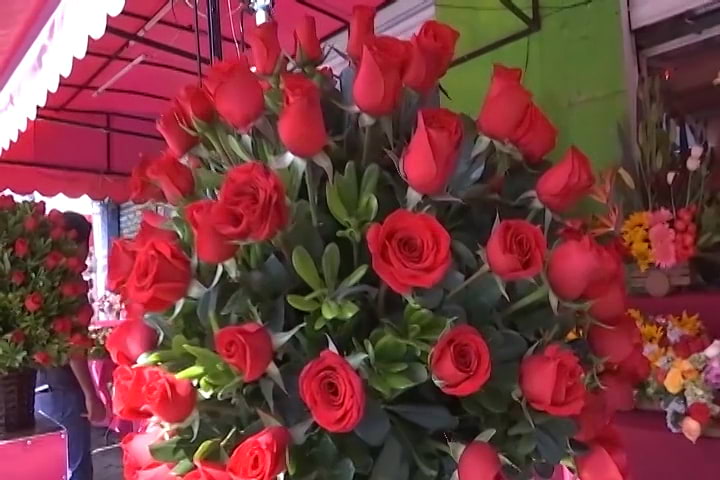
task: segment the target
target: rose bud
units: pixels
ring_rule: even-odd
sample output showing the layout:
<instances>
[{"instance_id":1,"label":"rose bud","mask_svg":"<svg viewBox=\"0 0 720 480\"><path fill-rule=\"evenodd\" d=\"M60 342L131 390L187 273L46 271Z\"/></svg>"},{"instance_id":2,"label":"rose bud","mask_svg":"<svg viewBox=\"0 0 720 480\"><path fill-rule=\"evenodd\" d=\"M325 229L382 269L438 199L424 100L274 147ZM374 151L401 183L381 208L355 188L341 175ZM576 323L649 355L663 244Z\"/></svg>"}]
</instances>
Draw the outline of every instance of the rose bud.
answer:
<instances>
[{"instance_id":1,"label":"rose bud","mask_svg":"<svg viewBox=\"0 0 720 480\"><path fill-rule=\"evenodd\" d=\"M147 171L153 158L148 156L142 155L140 161L133 169L131 173L130 184L130 197L133 202L137 204L142 204L151 201L164 201L164 197L162 192L159 187L149 180L147 176Z\"/></svg>"},{"instance_id":2,"label":"rose bud","mask_svg":"<svg viewBox=\"0 0 720 480\"><path fill-rule=\"evenodd\" d=\"M66 233L64 229L60 227L55 227L51 229L50 234L50 238L53 240L58 240L62 239L65 235Z\"/></svg>"},{"instance_id":3,"label":"rose bud","mask_svg":"<svg viewBox=\"0 0 720 480\"><path fill-rule=\"evenodd\" d=\"M460 145L462 141L463 133L462 123L459 116L448 110L441 108L435 109L423 109L418 114L418 125L402 158L401 168L408 184L419 193L430 195L442 193L446 187L455 170Z\"/></svg>"},{"instance_id":4,"label":"rose bud","mask_svg":"<svg viewBox=\"0 0 720 480\"><path fill-rule=\"evenodd\" d=\"M393 112L399 102L402 91L402 78L408 55L408 43L394 37L380 36L368 40L364 47L362 58L353 86L353 98L359 109L365 113L377 117L387 115Z\"/></svg>"},{"instance_id":5,"label":"rose bud","mask_svg":"<svg viewBox=\"0 0 720 480\"><path fill-rule=\"evenodd\" d=\"M194 192L195 187L193 174L192 171L169 152L165 152L153 160L149 165L147 169L147 178L158 186L169 203L176 205L182 202L184 198L191 196Z\"/></svg>"},{"instance_id":6,"label":"rose bud","mask_svg":"<svg viewBox=\"0 0 720 480\"><path fill-rule=\"evenodd\" d=\"M558 133L556 129L547 117L535 104L531 104L522 122L517 129L510 137L510 141L517 147L524 156L527 163L534 164L542 160L548 153L554 149L556 142Z\"/></svg>"},{"instance_id":7,"label":"rose bud","mask_svg":"<svg viewBox=\"0 0 720 480\"><path fill-rule=\"evenodd\" d=\"M44 261L45 267L50 270L57 268L64 260L64 256L60 252L56 251L51 251L46 257Z\"/></svg>"},{"instance_id":8,"label":"rose bud","mask_svg":"<svg viewBox=\"0 0 720 480\"><path fill-rule=\"evenodd\" d=\"M498 454L492 446L483 442L476 441L466 446L460 457L457 470L458 476L458 480L503 480L502 467Z\"/></svg>"},{"instance_id":9,"label":"rose bud","mask_svg":"<svg viewBox=\"0 0 720 480\"><path fill-rule=\"evenodd\" d=\"M36 312L42 308L43 304L43 298L41 294L37 292L33 292L26 297L24 303L25 308L28 312L32 313Z\"/></svg>"},{"instance_id":10,"label":"rose bud","mask_svg":"<svg viewBox=\"0 0 720 480\"><path fill-rule=\"evenodd\" d=\"M213 222L208 220L211 216L212 208L218 204L214 200L205 199L191 203L185 210L187 219L193 232L195 246L198 258L203 262L216 264L221 263L233 257L238 249L238 245L234 243L228 238L218 232Z\"/></svg>"},{"instance_id":11,"label":"rose bud","mask_svg":"<svg viewBox=\"0 0 720 480\"><path fill-rule=\"evenodd\" d=\"M283 144L295 155L302 157L309 158L321 152L328 140L320 102L320 92L317 86L308 78L302 74L296 73L287 73L282 75L282 85L284 104L278 120L278 133Z\"/></svg>"},{"instance_id":12,"label":"rose bud","mask_svg":"<svg viewBox=\"0 0 720 480\"><path fill-rule=\"evenodd\" d=\"M530 406L539 411L545 412L555 416L570 416L580 414L585 402L586 391L583 381L583 370L577 357L569 350L565 349L558 344L550 344L542 352L531 355L523 359L520 370L520 387Z\"/></svg>"},{"instance_id":13,"label":"rose bud","mask_svg":"<svg viewBox=\"0 0 720 480\"><path fill-rule=\"evenodd\" d=\"M244 440L233 452L227 466L227 470L232 479L257 480L272 480L286 470L287 449L291 439L289 431L285 427L274 426L266 428Z\"/></svg>"},{"instance_id":14,"label":"rose bud","mask_svg":"<svg viewBox=\"0 0 720 480\"><path fill-rule=\"evenodd\" d=\"M39 224L39 220L33 216L29 216L24 220L23 225L25 231L28 232L33 232L38 228Z\"/></svg>"},{"instance_id":15,"label":"rose bud","mask_svg":"<svg viewBox=\"0 0 720 480\"><path fill-rule=\"evenodd\" d=\"M53 320L52 324L52 328L55 333L60 334L69 334L72 330L73 325L72 321L69 317L65 316L60 316L62 317L57 317Z\"/></svg>"},{"instance_id":16,"label":"rose bud","mask_svg":"<svg viewBox=\"0 0 720 480\"><path fill-rule=\"evenodd\" d=\"M159 238L153 238L144 244L137 253L134 266L125 285L125 293L126 299L143 305L146 310L152 312L163 312L172 306L179 300L185 296L191 281L191 268L190 261L177 242L172 242Z\"/></svg>"},{"instance_id":17,"label":"rose bud","mask_svg":"<svg viewBox=\"0 0 720 480\"><path fill-rule=\"evenodd\" d=\"M187 129L192 129L192 126L185 117L185 112L175 101L168 110L160 115L156 123L156 128L166 141L169 150L177 157L181 157L198 144L199 138L195 135L187 131Z\"/></svg>"},{"instance_id":18,"label":"rose bud","mask_svg":"<svg viewBox=\"0 0 720 480\"><path fill-rule=\"evenodd\" d=\"M497 63L494 67L490 85L477 121L477 127L483 134L498 140L505 141L513 136L525 117L531 105L531 94L521 85L522 69L508 68Z\"/></svg>"},{"instance_id":19,"label":"rose bud","mask_svg":"<svg viewBox=\"0 0 720 480\"><path fill-rule=\"evenodd\" d=\"M195 119L201 120L202 122L209 123L214 119L215 113L215 109L205 89L195 84L191 84L182 88L176 100L176 102L184 116L184 124L189 128L193 128L192 120Z\"/></svg>"},{"instance_id":20,"label":"rose bud","mask_svg":"<svg viewBox=\"0 0 720 480\"><path fill-rule=\"evenodd\" d=\"M451 263L450 247L451 239L449 234L436 218L426 213L414 213L404 209L398 209L391 213L382 224L372 224L367 233L368 248L371 256L373 269L378 275L391 289L399 294L409 293L414 287L430 288L442 281Z\"/></svg>"},{"instance_id":21,"label":"rose bud","mask_svg":"<svg viewBox=\"0 0 720 480\"><path fill-rule=\"evenodd\" d=\"M47 352L41 351L42 352L38 352L33 355L33 360L38 364L41 366L45 367L49 366L52 362L52 358Z\"/></svg>"},{"instance_id":22,"label":"rose bud","mask_svg":"<svg viewBox=\"0 0 720 480\"><path fill-rule=\"evenodd\" d=\"M492 272L505 281L531 278L540 273L542 269L546 250L546 240L539 227L524 220L502 220L493 229L486 250L488 263Z\"/></svg>"},{"instance_id":23,"label":"rose bud","mask_svg":"<svg viewBox=\"0 0 720 480\"><path fill-rule=\"evenodd\" d=\"M30 249L28 240L24 238L18 238L15 242L13 248L14 253L17 257L22 258L28 255Z\"/></svg>"},{"instance_id":24,"label":"rose bud","mask_svg":"<svg viewBox=\"0 0 720 480\"><path fill-rule=\"evenodd\" d=\"M459 35L457 31L447 25L431 20L424 23L420 30L411 40L411 52L409 62L403 80L407 86L420 93L426 93L437 84L438 80L445 74L452 60Z\"/></svg>"},{"instance_id":25,"label":"rose bud","mask_svg":"<svg viewBox=\"0 0 720 480\"><path fill-rule=\"evenodd\" d=\"M142 320L125 320L111 331L106 340L105 346L113 362L119 365L133 365L141 355L152 350L157 347L158 334L156 330L148 325Z\"/></svg>"},{"instance_id":26,"label":"rose bud","mask_svg":"<svg viewBox=\"0 0 720 480\"><path fill-rule=\"evenodd\" d=\"M491 372L491 360L489 348L485 340L477 329L469 325L460 325L451 329L440 338L430 354L430 368L442 391L449 395L462 397L476 393L489 379Z\"/></svg>"},{"instance_id":27,"label":"rose bud","mask_svg":"<svg viewBox=\"0 0 720 480\"><path fill-rule=\"evenodd\" d=\"M243 132L249 130L253 123L260 118L265 109L265 102L263 90L258 79L250 70L246 58L243 56L232 62L221 62L212 66L205 84L212 96L218 113L235 128Z\"/></svg>"},{"instance_id":28,"label":"rose bud","mask_svg":"<svg viewBox=\"0 0 720 480\"><path fill-rule=\"evenodd\" d=\"M12 271L10 279L11 283L16 286L19 286L25 283L26 278L26 274L24 272L15 270L16 271Z\"/></svg>"},{"instance_id":29,"label":"rose bud","mask_svg":"<svg viewBox=\"0 0 720 480\"><path fill-rule=\"evenodd\" d=\"M589 328L588 337L588 342L593 354L610 362L616 364L623 362L633 352L635 345L642 342L641 335L633 320L627 316L623 316L621 320L614 323L613 326L609 326L594 324Z\"/></svg>"},{"instance_id":30,"label":"rose bud","mask_svg":"<svg viewBox=\"0 0 720 480\"><path fill-rule=\"evenodd\" d=\"M79 274L83 273L87 267L86 260L81 258L72 256L65 259L65 265L67 269L74 273Z\"/></svg>"},{"instance_id":31,"label":"rose bud","mask_svg":"<svg viewBox=\"0 0 720 480\"><path fill-rule=\"evenodd\" d=\"M562 213L573 206L592 189L595 180L589 160L582 152L574 147L570 149L560 161L544 173L537 182L536 189L539 200L548 208L553 211Z\"/></svg>"},{"instance_id":32,"label":"rose bud","mask_svg":"<svg viewBox=\"0 0 720 480\"><path fill-rule=\"evenodd\" d=\"M10 335L10 340L14 343L19 344L23 343L26 339L26 335L22 330L18 329L15 329Z\"/></svg>"},{"instance_id":33,"label":"rose bud","mask_svg":"<svg viewBox=\"0 0 720 480\"><path fill-rule=\"evenodd\" d=\"M259 379L265 372L272 361L274 354L271 336L263 326L256 323L246 323L241 325L225 327L219 330L215 335L215 347L217 352L222 359L242 374L244 382L248 383Z\"/></svg>"},{"instance_id":34,"label":"rose bud","mask_svg":"<svg viewBox=\"0 0 720 480\"><path fill-rule=\"evenodd\" d=\"M315 18L306 14L300 21L294 33L295 41L295 52L294 56L297 62L301 64L307 62L314 63L318 63L322 60L323 52L316 31Z\"/></svg>"},{"instance_id":35,"label":"rose bud","mask_svg":"<svg viewBox=\"0 0 720 480\"><path fill-rule=\"evenodd\" d=\"M308 363L303 369L299 378L300 397L309 409L314 420L322 428L333 433L345 433L353 431L363 418L365 410L365 393L362 381L358 375L346 360L330 350L324 350L319 357Z\"/></svg>"},{"instance_id":36,"label":"rose bud","mask_svg":"<svg viewBox=\"0 0 720 480\"><path fill-rule=\"evenodd\" d=\"M15 206L15 201L12 196L8 195L0 195L0 209L6 210L11 208Z\"/></svg>"},{"instance_id":37,"label":"rose bud","mask_svg":"<svg viewBox=\"0 0 720 480\"><path fill-rule=\"evenodd\" d=\"M219 194L219 202L212 210L212 222L219 233L233 240L241 240L264 241L273 238L287 223L289 215L283 183L275 171L258 162L249 162L232 169L228 172Z\"/></svg>"},{"instance_id":38,"label":"rose bud","mask_svg":"<svg viewBox=\"0 0 720 480\"><path fill-rule=\"evenodd\" d=\"M350 23L348 36L347 51L348 54L355 64L359 64L361 60L364 44L370 39L374 37L374 24L376 12L375 8L367 5L357 5L353 7L352 16Z\"/></svg>"},{"instance_id":39,"label":"rose bud","mask_svg":"<svg viewBox=\"0 0 720 480\"><path fill-rule=\"evenodd\" d=\"M149 411L165 422L172 423L179 423L188 418L195 408L197 397L197 393L189 380L180 379L158 367L151 367L146 372L146 383L142 389L144 400Z\"/></svg>"},{"instance_id":40,"label":"rose bud","mask_svg":"<svg viewBox=\"0 0 720 480\"><path fill-rule=\"evenodd\" d=\"M247 42L251 48L254 65L256 69L256 73L260 75L272 75L275 71L282 52L278 39L278 27L276 22L269 21L257 26L250 33L247 37Z\"/></svg>"}]
</instances>

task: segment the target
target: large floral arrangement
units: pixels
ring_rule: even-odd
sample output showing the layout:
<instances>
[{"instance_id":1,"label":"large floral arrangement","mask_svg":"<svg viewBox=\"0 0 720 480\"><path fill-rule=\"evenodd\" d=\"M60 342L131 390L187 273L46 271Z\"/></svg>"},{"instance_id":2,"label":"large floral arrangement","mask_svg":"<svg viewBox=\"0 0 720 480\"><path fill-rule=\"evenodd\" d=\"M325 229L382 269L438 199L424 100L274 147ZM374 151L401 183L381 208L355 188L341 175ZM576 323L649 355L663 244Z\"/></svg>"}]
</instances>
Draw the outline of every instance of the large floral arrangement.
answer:
<instances>
[{"instance_id":1,"label":"large floral arrangement","mask_svg":"<svg viewBox=\"0 0 720 480\"><path fill-rule=\"evenodd\" d=\"M625 315L624 270L612 236L590 236L579 221L566 224L561 217L594 187L588 158L573 147L550 169L542 160L555 145L556 131L521 83L521 70L497 66L478 120L429 105L434 88L452 59L457 32L439 22L427 22L410 42L374 35L372 9L355 8L348 51L352 66L337 80L318 66L324 57L310 17L297 26L295 55L282 56L273 22L260 25L250 37L255 74L243 58L213 65L202 87L187 86L157 124L168 142L168 152L146 159L133 171L132 188L135 201L166 201L174 206L170 220L146 213L136 239L118 240L111 249L109 284L127 303L145 309L144 319L127 319L108 339L108 350L122 365L115 371L114 411L123 418L150 422L145 432L125 438L125 479L167 478L267 480L280 476L296 479L486 479L546 477L563 461L585 478L623 479L628 471L609 417L631 397L643 354L638 344L606 361L605 344L637 328Z\"/></svg>"},{"instance_id":2,"label":"large floral arrangement","mask_svg":"<svg viewBox=\"0 0 720 480\"><path fill-rule=\"evenodd\" d=\"M720 416L720 407L714 401L720 386L720 342L716 341L712 345L698 314L690 315L685 311L680 315L668 315L646 316L636 310L630 310L629 314L635 319L642 335L644 354L651 364L651 371L645 383L643 393L646 398L659 403L666 411L668 428L674 432L681 432L694 443L713 418Z\"/></svg>"},{"instance_id":3,"label":"large floral arrangement","mask_svg":"<svg viewBox=\"0 0 720 480\"><path fill-rule=\"evenodd\" d=\"M65 230L63 214L54 210L46 215L43 202L15 202L11 196L0 196L0 373L22 368L65 364L70 356L83 353L90 343L86 333L93 312L86 298L89 285L81 278L86 263L80 258L75 238L77 232Z\"/></svg>"}]
</instances>

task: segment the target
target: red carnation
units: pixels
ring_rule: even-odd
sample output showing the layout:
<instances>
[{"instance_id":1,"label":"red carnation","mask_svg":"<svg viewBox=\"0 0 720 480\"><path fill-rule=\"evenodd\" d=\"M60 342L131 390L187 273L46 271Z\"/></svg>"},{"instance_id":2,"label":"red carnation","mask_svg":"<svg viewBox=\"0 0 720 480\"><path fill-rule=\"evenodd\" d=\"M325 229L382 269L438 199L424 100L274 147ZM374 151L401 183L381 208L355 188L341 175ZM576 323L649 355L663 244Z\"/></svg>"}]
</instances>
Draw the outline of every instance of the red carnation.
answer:
<instances>
[{"instance_id":1,"label":"red carnation","mask_svg":"<svg viewBox=\"0 0 720 480\"><path fill-rule=\"evenodd\" d=\"M29 216L24 220L23 224L25 231L29 232L33 232L37 229L39 225L39 221L36 217L32 216Z\"/></svg>"},{"instance_id":2,"label":"red carnation","mask_svg":"<svg viewBox=\"0 0 720 480\"><path fill-rule=\"evenodd\" d=\"M23 238L20 238L15 241L14 246L14 252L17 257L22 258L28 255L29 251L29 243L27 239Z\"/></svg>"},{"instance_id":3,"label":"red carnation","mask_svg":"<svg viewBox=\"0 0 720 480\"><path fill-rule=\"evenodd\" d=\"M42 295L38 292L33 292L25 298L24 304L29 313L33 313L41 309L43 304L43 299Z\"/></svg>"},{"instance_id":4,"label":"red carnation","mask_svg":"<svg viewBox=\"0 0 720 480\"><path fill-rule=\"evenodd\" d=\"M26 282L26 275L24 272L15 270L11 274L10 280L14 285L19 286Z\"/></svg>"},{"instance_id":5,"label":"red carnation","mask_svg":"<svg viewBox=\"0 0 720 480\"><path fill-rule=\"evenodd\" d=\"M47 352L43 351L39 352L38 352L33 355L33 360L38 364L44 367L49 366L52 362L52 358Z\"/></svg>"},{"instance_id":6,"label":"red carnation","mask_svg":"<svg viewBox=\"0 0 720 480\"><path fill-rule=\"evenodd\" d=\"M52 325L52 329L58 334L65 334L65 335L69 334L72 330L73 325L72 321L69 317L65 316L60 316L62 317L57 317L53 320Z\"/></svg>"}]
</instances>

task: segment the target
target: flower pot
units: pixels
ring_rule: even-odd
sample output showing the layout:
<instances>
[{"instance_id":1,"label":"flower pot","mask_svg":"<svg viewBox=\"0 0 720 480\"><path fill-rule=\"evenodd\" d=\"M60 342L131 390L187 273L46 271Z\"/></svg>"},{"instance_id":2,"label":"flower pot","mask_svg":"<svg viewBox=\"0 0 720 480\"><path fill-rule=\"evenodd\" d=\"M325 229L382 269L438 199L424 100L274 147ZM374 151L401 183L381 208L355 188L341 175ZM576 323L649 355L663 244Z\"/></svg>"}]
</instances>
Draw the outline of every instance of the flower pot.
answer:
<instances>
[{"instance_id":1,"label":"flower pot","mask_svg":"<svg viewBox=\"0 0 720 480\"><path fill-rule=\"evenodd\" d=\"M31 427L35 424L34 410L36 371L31 369L13 370L0 377L0 434L18 431Z\"/></svg>"}]
</instances>

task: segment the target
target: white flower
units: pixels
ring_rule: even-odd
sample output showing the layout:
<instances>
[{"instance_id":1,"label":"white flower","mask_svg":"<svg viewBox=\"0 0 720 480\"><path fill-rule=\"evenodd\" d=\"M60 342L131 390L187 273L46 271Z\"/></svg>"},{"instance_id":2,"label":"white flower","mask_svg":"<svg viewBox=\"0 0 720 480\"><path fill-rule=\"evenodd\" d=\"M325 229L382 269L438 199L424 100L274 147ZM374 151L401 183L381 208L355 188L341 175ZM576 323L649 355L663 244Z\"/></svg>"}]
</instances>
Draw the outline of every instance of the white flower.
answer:
<instances>
[{"instance_id":1,"label":"white flower","mask_svg":"<svg viewBox=\"0 0 720 480\"><path fill-rule=\"evenodd\" d=\"M704 152L704 148L702 146L696 145L691 148L691 152L690 157L700 159L702 156Z\"/></svg>"},{"instance_id":2,"label":"white flower","mask_svg":"<svg viewBox=\"0 0 720 480\"><path fill-rule=\"evenodd\" d=\"M714 340L712 344L703 351L704 355L710 359L712 359L720 355L720 340Z\"/></svg>"},{"instance_id":3,"label":"white flower","mask_svg":"<svg viewBox=\"0 0 720 480\"><path fill-rule=\"evenodd\" d=\"M687 159L686 164L687 169L691 172L693 172L699 169L701 164L701 160L697 157L692 156Z\"/></svg>"},{"instance_id":4,"label":"white flower","mask_svg":"<svg viewBox=\"0 0 720 480\"><path fill-rule=\"evenodd\" d=\"M667 173L666 182L667 180L668 185L672 185L677 175L677 172L673 171L671 171Z\"/></svg>"}]
</instances>

